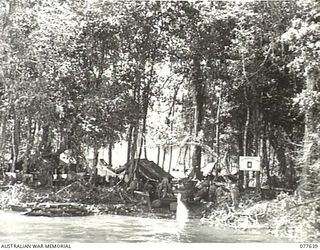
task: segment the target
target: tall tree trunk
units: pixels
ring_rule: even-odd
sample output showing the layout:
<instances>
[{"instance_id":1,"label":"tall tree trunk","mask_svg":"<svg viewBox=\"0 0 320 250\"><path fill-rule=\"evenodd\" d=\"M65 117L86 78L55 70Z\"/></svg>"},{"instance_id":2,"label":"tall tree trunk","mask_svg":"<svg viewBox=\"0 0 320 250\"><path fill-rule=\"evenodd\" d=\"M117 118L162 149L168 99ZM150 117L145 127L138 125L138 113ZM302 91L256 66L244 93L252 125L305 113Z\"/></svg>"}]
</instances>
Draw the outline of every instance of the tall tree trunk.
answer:
<instances>
[{"instance_id":1,"label":"tall tree trunk","mask_svg":"<svg viewBox=\"0 0 320 250\"><path fill-rule=\"evenodd\" d=\"M1 142L0 147L1 153L0 151L0 156L2 160L3 161L5 157L5 152L6 154L5 149L6 142L7 128L7 115L5 111L2 117L1 130Z\"/></svg>"},{"instance_id":2,"label":"tall tree trunk","mask_svg":"<svg viewBox=\"0 0 320 250\"><path fill-rule=\"evenodd\" d=\"M130 183L133 179L136 179L139 165L139 161L141 154L142 149L141 140L140 142L140 146L139 148L138 142L140 130L140 119L138 118L132 122L133 128L133 136L131 146L131 154L130 158L131 162L129 173L129 179ZM141 71L142 72L144 72L144 65L139 65L139 67L135 74L136 79L134 83L133 96L133 102L138 112L137 114L139 118L141 114L141 85L141 84L143 80ZM137 154L138 154L138 158L137 160L135 159L136 155ZM144 106L142 106L142 111L144 111ZM141 135L143 133L142 129L141 131ZM142 96L143 99L145 97L143 96ZM143 103L145 101L143 100L142 100ZM144 94L143 92L142 95Z\"/></svg>"},{"instance_id":3,"label":"tall tree trunk","mask_svg":"<svg viewBox=\"0 0 320 250\"><path fill-rule=\"evenodd\" d=\"M244 149L243 144L244 146L243 141L244 137L243 134L240 133L237 137L238 147L239 155L242 156L244 155L243 150ZM238 186L239 190L243 190L244 186L244 171L239 171L239 175ZM239 124L239 131L243 131L243 129L242 124Z\"/></svg>"},{"instance_id":4,"label":"tall tree trunk","mask_svg":"<svg viewBox=\"0 0 320 250\"><path fill-rule=\"evenodd\" d=\"M187 146L185 146L185 150L183 160L183 172L185 175L186 171L186 160L189 147Z\"/></svg>"},{"instance_id":5,"label":"tall tree trunk","mask_svg":"<svg viewBox=\"0 0 320 250\"><path fill-rule=\"evenodd\" d=\"M99 157L99 151L98 147L95 146L93 149L93 166L92 166L95 171L96 168L98 163ZM95 172L94 170L93 172Z\"/></svg>"},{"instance_id":6,"label":"tall tree trunk","mask_svg":"<svg viewBox=\"0 0 320 250\"><path fill-rule=\"evenodd\" d=\"M264 130L264 134L262 140L262 155L263 155L262 159L263 167L267 168L266 169L267 178L267 182L270 188L271 188L271 181L270 170L269 161L270 163L269 157L267 145L267 135L266 126L265 124Z\"/></svg>"},{"instance_id":7,"label":"tall tree trunk","mask_svg":"<svg viewBox=\"0 0 320 250\"><path fill-rule=\"evenodd\" d=\"M244 129L243 144L243 155L246 156L247 156L248 134L249 125L250 121L250 111L249 107L247 107L246 120ZM248 186L248 171L244 171L244 187L247 188Z\"/></svg>"},{"instance_id":8,"label":"tall tree trunk","mask_svg":"<svg viewBox=\"0 0 320 250\"><path fill-rule=\"evenodd\" d=\"M146 135L144 135L144 158L147 159L148 159L147 154L147 146Z\"/></svg>"},{"instance_id":9,"label":"tall tree trunk","mask_svg":"<svg viewBox=\"0 0 320 250\"><path fill-rule=\"evenodd\" d=\"M26 173L28 170L28 166L30 165L30 161L31 155L30 157L31 151L31 147L32 149L34 138L34 132L33 134L34 129L32 128L33 124L32 118L29 115L28 120L27 138L27 143L26 150L22 158L23 158L24 162L23 163L23 171Z\"/></svg>"},{"instance_id":10,"label":"tall tree trunk","mask_svg":"<svg viewBox=\"0 0 320 250\"><path fill-rule=\"evenodd\" d=\"M166 147L164 147L163 152L162 165L162 170L164 170L165 161L166 155L166 150L167 152Z\"/></svg>"},{"instance_id":11,"label":"tall tree trunk","mask_svg":"<svg viewBox=\"0 0 320 250\"><path fill-rule=\"evenodd\" d=\"M277 160L279 164L279 173L283 175L286 175L287 165L285 153L285 146L283 142L277 135L271 134L270 137L270 142L275 152L275 155Z\"/></svg>"},{"instance_id":12,"label":"tall tree trunk","mask_svg":"<svg viewBox=\"0 0 320 250\"><path fill-rule=\"evenodd\" d=\"M130 181L131 181L136 178L136 174L138 170L138 160L135 159L137 151L138 135L139 133L138 128L138 124L135 124L133 131L133 139L132 143L131 154L130 159L131 157L131 163L130 167L129 176Z\"/></svg>"},{"instance_id":13,"label":"tall tree trunk","mask_svg":"<svg viewBox=\"0 0 320 250\"><path fill-rule=\"evenodd\" d=\"M194 93L194 97L193 99L195 112L194 119L194 136L196 140L201 130L204 116L204 108L205 88L204 79L202 79L202 75L200 59L199 55L195 55L193 59L192 71L192 84ZM201 163L202 149L200 145L196 145L193 153L192 161L192 165L196 178L199 179L201 178Z\"/></svg>"},{"instance_id":14,"label":"tall tree trunk","mask_svg":"<svg viewBox=\"0 0 320 250\"><path fill-rule=\"evenodd\" d=\"M283 175L285 175L287 171L287 162L285 154L285 147L284 145L280 145L277 151L277 158L279 163L280 169L280 173Z\"/></svg>"},{"instance_id":15,"label":"tall tree trunk","mask_svg":"<svg viewBox=\"0 0 320 250\"><path fill-rule=\"evenodd\" d=\"M303 199L312 197L318 194L314 193L315 189L311 183L319 180L315 179L317 172L314 166L320 158L320 133L319 129L320 119L318 111L320 108L320 103L314 100L313 107L306 110L305 113L305 123L304 146L304 153L303 157L304 165L302 171L302 179L299 186L300 192L300 198ZM320 72L315 70L310 70L306 73L307 77L306 82L306 87L307 91L312 91L319 93L320 89Z\"/></svg>"},{"instance_id":16,"label":"tall tree trunk","mask_svg":"<svg viewBox=\"0 0 320 250\"><path fill-rule=\"evenodd\" d=\"M113 144L111 143L109 143L108 148L108 163L111 167L112 165L112 154Z\"/></svg>"},{"instance_id":17,"label":"tall tree trunk","mask_svg":"<svg viewBox=\"0 0 320 250\"><path fill-rule=\"evenodd\" d=\"M51 153L50 152L50 135L49 137L50 130L50 126L47 124L42 127L42 136L40 146L40 151L45 154Z\"/></svg>"},{"instance_id":18,"label":"tall tree trunk","mask_svg":"<svg viewBox=\"0 0 320 250\"><path fill-rule=\"evenodd\" d=\"M157 164L159 167L160 163L160 156L161 148L159 144L157 147Z\"/></svg>"},{"instance_id":19,"label":"tall tree trunk","mask_svg":"<svg viewBox=\"0 0 320 250\"><path fill-rule=\"evenodd\" d=\"M190 145L189 151L187 152L189 152L188 157L188 167L191 168L192 168L192 150Z\"/></svg>"},{"instance_id":20,"label":"tall tree trunk","mask_svg":"<svg viewBox=\"0 0 320 250\"><path fill-rule=\"evenodd\" d=\"M295 170L293 160L290 158L288 159L289 163L288 161L289 169L289 176L287 173L288 179L288 184L290 189L294 189L295 185Z\"/></svg>"},{"instance_id":21,"label":"tall tree trunk","mask_svg":"<svg viewBox=\"0 0 320 250\"><path fill-rule=\"evenodd\" d=\"M260 158L260 150L259 146L260 140L260 115L258 101L254 109L254 144L255 156L259 156ZM260 176L260 171L255 171L254 173L255 175L255 179L256 187L259 191L261 188Z\"/></svg>"},{"instance_id":22,"label":"tall tree trunk","mask_svg":"<svg viewBox=\"0 0 320 250\"><path fill-rule=\"evenodd\" d=\"M145 145L144 140L145 142L144 137L145 139L146 129L147 115L146 115L143 117L142 128L140 139L140 144L139 149L138 160L141 159L142 151L143 147L145 150Z\"/></svg>"},{"instance_id":23,"label":"tall tree trunk","mask_svg":"<svg viewBox=\"0 0 320 250\"><path fill-rule=\"evenodd\" d=\"M133 130L133 126L134 125L130 124L128 133L127 138L127 162L129 162L131 157L132 144Z\"/></svg>"},{"instance_id":24,"label":"tall tree trunk","mask_svg":"<svg viewBox=\"0 0 320 250\"><path fill-rule=\"evenodd\" d=\"M170 174L172 162L172 156L173 152L172 148L172 144L170 141L169 150L169 166L168 171ZM174 116L175 110L175 100L176 96L175 94L174 99L170 112L169 117L171 116L171 111L173 116ZM171 118L170 123L170 131L172 135L173 132L173 121Z\"/></svg>"},{"instance_id":25,"label":"tall tree trunk","mask_svg":"<svg viewBox=\"0 0 320 250\"><path fill-rule=\"evenodd\" d=\"M93 149L93 157L92 168L91 172L90 181L92 184L96 184L97 176L97 168L99 157L99 150L97 146L94 146Z\"/></svg>"},{"instance_id":26,"label":"tall tree trunk","mask_svg":"<svg viewBox=\"0 0 320 250\"><path fill-rule=\"evenodd\" d=\"M143 93L143 117L142 126L140 142L140 146L139 150L138 161L141 157L142 153L143 145L145 145L144 140L145 142L146 134L146 127L147 117L149 102L149 83L144 90Z\"/></svg>"},{"instance_id":27,"label":"tall tree trunk","mask_svg":"<svg viewBox=\"0 0 320 250\"><path fill-rule=\"evenodd\" d=\"M169 155L169 167L168 171L170 174L172 163L172 156L173 152L172 145L170 145L169 148L170 148Z\"/></svg>"},{"instance_id":28,"label":"tall tree trunk","mask_svg":"<svg viewBox=\"0 0 320 250\"><path fill-rule=\"evenodd\" d=\"M145 159L147 159L147 142L146 131L147 117L149 106L150 100L150 91L151 93L150 87L152 83L153 79L154 71L155 59L157 48L156 46L155 46L152 53L149 54L151 61L151 67L148 82L144 89L142 94L143 102L143 123L142 132L144 144L144 151Z\"/></svg>"},{"instance_id":29,"label":"tall tree trunk","mask_svg":"<svg viewBox=\"0 0 320 250\"><path fill-rule=\"evenodd\" d=\"M221 105L222 93L220 93L218 101L218 105L216 115L216 151L218 159L217 158L217 162L218 160L217 165L218 163L217 167L220 168L221 168L221 164L220 149L220 115ZM220 83L220 87L221 89L221 85Z\"/></svg>"},{"instance_id":30,"label":"tall tree trunk","mask_svg":"<svg viewBox=\"0 0 320 250\"><path fill-rule=\"evenodd\" d=\"M12 161L11 172L14 172L16 168L16 164L18 160L19 153L20 135L20 122L16 114L15 107L13 107L12 112L13 118L13 122L12 141Z\"/></svg>"}]
</instances>

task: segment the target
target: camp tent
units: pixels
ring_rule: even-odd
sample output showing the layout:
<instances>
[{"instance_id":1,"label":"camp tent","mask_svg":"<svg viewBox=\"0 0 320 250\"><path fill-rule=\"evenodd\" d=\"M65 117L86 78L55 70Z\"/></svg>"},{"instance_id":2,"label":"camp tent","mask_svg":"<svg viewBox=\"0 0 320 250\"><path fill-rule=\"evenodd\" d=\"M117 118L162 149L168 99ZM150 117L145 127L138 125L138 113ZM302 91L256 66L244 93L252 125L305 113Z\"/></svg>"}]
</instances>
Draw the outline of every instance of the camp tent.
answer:
<instances>
[{"instance_id":1,"label":"camp tent","mask_svg":"<svg viewBox=\"0 0 320 250\"><path fill-rule=\"evenodd\" d=\"M116 173L120 174L121 173L125 172L127 169L129 172L130 167L132 164L136 164L138 162L138 178L142 177L148 179L146 180L155 181L161 181L163 177L166 177L173 180L173 176L165 171L155 163L146 159L141 159L138 161L138 159L135 159L128 162L124 165L116 170Z\"/></svg>"}]
</instances>

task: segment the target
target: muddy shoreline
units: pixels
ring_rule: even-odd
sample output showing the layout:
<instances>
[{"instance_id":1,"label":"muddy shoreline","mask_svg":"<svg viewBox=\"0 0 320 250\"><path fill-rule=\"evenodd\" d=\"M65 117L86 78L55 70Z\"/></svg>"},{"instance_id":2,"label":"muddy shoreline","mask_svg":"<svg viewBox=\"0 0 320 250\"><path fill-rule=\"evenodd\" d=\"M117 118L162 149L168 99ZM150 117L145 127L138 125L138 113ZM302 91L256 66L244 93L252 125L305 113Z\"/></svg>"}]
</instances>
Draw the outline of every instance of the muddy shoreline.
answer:
<instances>
[{"instance_id":1,"label":"muddy shoreline","mask_svg":"<svg viewBox=\"0 0 320 250\"><path fill-rule=\"evenodd\" d=\"M175 219L175 211L170 210L169 206L164 207L150 208L144 203L139 200L121 200L120 196L123 190L114 190L110 188L95 188L89 187L84 190L75 189L67 190L56 187L48 188L33 188L21 185L14 185L0 190L0 209L5 210L10 210L31 216L46 216L50 217L69 216L99 215L104 214L150 218ZM202 218L203 204L197 206L193 205L189 206L190 218ZM76 213L81 210L84 213ZM72 206L67 209L66 206ZM30 211L36 211L31 214Z\"/></svg>"},{"instance_id":2,"label":"muddy shoreline","mask_svg":"<svg viewBox=\"0 0 320 250\"><path fill-rule=\"evenodd\" d=\"M33 188L21 185L15 185L8 187L6 190L0 189L0 210L13 210L11 206L26 206L30 203L34 204L33 209L40 211L30 216L47 216L51 217L64 216L73 216L71 211L75 211L74 216L91 215L116 215L160 219L167 219L171 220L175 219L175 211L170 210L169 207L152 208L150 209L146 203L134 197L130 197L126 191L120 188L97 187L78 185L75 184L63 189L57 187L49 188ZM231 203L230 195L221 196L218 200L218 205L214 206L210 203L187 204L190 219L201 219L201 223L207 223L215 227L222 228L230 228L240 230L265 229L270 234L282 237L297 239L304 241L314 242L319 240L319 234L312 234L314 227L309 222L311 215L305 218L301 218L299 210L304 204L299 202L296 196L285 194L284 193L271 200L264 200L256 193L242 193L238 209L234 208ZM60 210L60 208L55 208L56 204L62 204L62 206L69 204L81 207L80 211L87 211L81 214L78 208L73 207ZM306 224L304 230L300 230L302 222ZM42 210L38 208L42 206L50 209L45 208Z\"/></svg>"}]
</instances>

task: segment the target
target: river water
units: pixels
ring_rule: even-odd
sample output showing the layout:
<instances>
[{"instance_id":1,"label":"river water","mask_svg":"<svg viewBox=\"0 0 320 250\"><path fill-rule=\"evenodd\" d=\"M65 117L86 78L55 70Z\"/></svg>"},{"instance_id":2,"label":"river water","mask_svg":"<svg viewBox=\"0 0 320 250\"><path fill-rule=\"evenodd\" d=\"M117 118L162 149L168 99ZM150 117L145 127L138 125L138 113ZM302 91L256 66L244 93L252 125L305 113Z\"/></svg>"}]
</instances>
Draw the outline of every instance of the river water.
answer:
<instances>
[{"instance_id":1,"label":"river water","mask_svg":"<svg viewBox=\"0 0 320 250\"><path fill-rule=\"evenodd\" d=\"M221 229L217 229L208 225L202 225L199 220L193 220L189 221L183 230L179 229L175 220L141 218L122 216L102 215L82 217L58 217L54 218L44 217L30 217L21 215L18 213L0 211L0 242L3 243L116 243L121 242L125 243L144 242L159 242L163 243L182 242L187 243L191 242L202 243L222 243L237 242L241 243L254 242L287 242L283 239L278 239L261 232L246 232Z\"/></svg>"}]
</instances>

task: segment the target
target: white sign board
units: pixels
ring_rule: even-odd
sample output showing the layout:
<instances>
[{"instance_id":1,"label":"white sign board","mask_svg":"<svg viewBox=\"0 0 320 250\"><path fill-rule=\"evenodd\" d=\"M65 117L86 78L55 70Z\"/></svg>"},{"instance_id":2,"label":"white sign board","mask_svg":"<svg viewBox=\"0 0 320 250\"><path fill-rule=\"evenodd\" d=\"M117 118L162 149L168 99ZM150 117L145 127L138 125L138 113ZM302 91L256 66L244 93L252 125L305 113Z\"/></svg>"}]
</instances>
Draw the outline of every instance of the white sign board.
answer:
<instances>
[{"instance_id":1,"label":"white sign board","mask_svg":"<svg viewBox=\"0 0 320 250\"><path fill-rule=\"evenodd\" d=\"M261 171L260 158L259 156L240 156L239 162L240 170L245 171Z\"/></svg>"}]
</instances>

